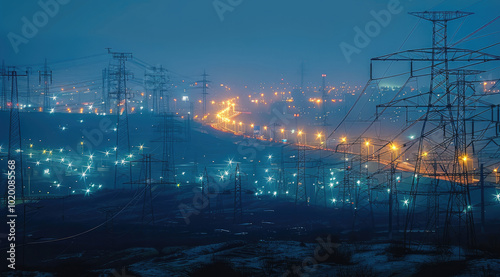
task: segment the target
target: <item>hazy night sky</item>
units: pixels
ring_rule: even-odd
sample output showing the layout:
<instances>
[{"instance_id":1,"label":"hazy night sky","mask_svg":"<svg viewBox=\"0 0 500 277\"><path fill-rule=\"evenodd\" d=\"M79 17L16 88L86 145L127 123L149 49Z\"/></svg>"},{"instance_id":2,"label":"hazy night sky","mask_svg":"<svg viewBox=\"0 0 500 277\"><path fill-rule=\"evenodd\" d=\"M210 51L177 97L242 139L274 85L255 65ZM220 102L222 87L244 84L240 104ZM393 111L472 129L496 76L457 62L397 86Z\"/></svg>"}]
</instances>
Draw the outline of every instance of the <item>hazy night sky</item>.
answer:
<instances>
[{"instance_id":1,"label":"hazy night sky","mask_svg":"<svg viewBox=\"0 0 500 277\"><path fill-rule=\"evenodd\" d=\"M380 32L361 53L352 55L352 62L348 63L339 46L343 42L352 44L355 34L354 27L364 28L367 23L374 20L370 12L385 9L390 1L384 0L329 1L311 0L245 0L231 12L225 12L223 22L219 17L211 0L175 0L135 1L129 0L113 1L91 0L85 1L69 0L68 4L60 6L59 12L52 17L48 21L28 43L19 45L19 53L15 53L7 36L9 31L21 35L23 15L31 21L35 12L42 10L36 1L0 1L1 26L0 55L8 64L40 64L45 57L51 62L104 53L107 46L116 51L133 52L134 56L151 64L161 64L174 71L187 76L198 76L205 68L215 81L226 82L236 85L255 85L261 82L279 82L282 73L286 81L299 84L299 65L304 60L306 69L306 81L319 83L321 73L327 73L330 82L348 81L363 84L369 77L369 58L397 51L419 20L406 13L414 11L437 10L460 10L474 12L460 29L452 41L456 41L500 15L500 0L469 1L461 0L438 1L434 0L400 1L402 12L393 15L387 27L382 27ZM402 49L429 47L431 40L431 23L421 21L408 41ZM463 48L481 48L500 40L499 33L458 45ZM500 24L498 20L479 33L484 35L496 32ZM461 19L451 24L449 34L452 38L456 28L462 23ZM493 54L498 54L499 46L487 50ZM95 75L99 76L101 68L96 68Z\"/></svg>"}]
</instances>

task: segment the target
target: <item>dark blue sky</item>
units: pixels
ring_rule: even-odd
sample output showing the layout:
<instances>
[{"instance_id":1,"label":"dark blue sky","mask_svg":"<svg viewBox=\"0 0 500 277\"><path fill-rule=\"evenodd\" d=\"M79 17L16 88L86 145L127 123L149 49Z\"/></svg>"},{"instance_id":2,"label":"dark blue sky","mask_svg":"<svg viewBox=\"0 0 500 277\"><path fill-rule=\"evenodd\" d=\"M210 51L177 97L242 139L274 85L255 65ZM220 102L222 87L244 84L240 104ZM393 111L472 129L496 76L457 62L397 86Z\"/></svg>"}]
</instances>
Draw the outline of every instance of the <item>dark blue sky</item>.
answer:
<instances>
[{"instance_id":1,"label":"dark blue sky","mask_svg":"<svg viewBox=\"0 0 500 277\"><path fill-rule=\"evenodd\" d=\"M205 67L215 81L228 82L235 85L254 84L261 82L278 82L282 73L287 81L298 83L300 62L305 61L307 81L319 82L322 73L327 73L330 82L349 81L361 84L369 78L369 58L397 51L419 20L407 13L413 11L436 10L464 10L477 13L467 19L452 40L456 41L500 15L500 0L467 1L463 0L426 0L400 1L401 12L393 15L388 25L382 29L359 54L353 54L349 64L339 47L342 42L352 44L355 34L354 27L364 28L367 23L374 20L371 11L377 12L387 9L388 0L321 1L317 0L244 0L230 12L225 12L223 22L214 8L212 0L118 1L89 0L85 1L65 0L70 2L60 6L58 12L25 44L20 44L17 55L7 37L10 32L21 35L22 16L32 20L35 13L42 10L37 1L0 1L0 50L0 58L4 58L8 64L36 64L42 62L45 56L50 61L64 60L106 52L104 47L111 47L115 50L131 52L137 57L152 64L161 64L174 71L189 76L199 75ZM431 23L421 21L402 49L426 47L430 46ZM500 35L496 34L458 45L465 48L480 48L499 41ZM500 24L500 19L477 35L484 35L496 32ZM463 20L451 24L450 37L454 35L456 27L460 26ZM488 50L494 54L500 53L497 47ZM100 74L101 68L96 68L96 75Z\"/></svg>"}]
</instances>

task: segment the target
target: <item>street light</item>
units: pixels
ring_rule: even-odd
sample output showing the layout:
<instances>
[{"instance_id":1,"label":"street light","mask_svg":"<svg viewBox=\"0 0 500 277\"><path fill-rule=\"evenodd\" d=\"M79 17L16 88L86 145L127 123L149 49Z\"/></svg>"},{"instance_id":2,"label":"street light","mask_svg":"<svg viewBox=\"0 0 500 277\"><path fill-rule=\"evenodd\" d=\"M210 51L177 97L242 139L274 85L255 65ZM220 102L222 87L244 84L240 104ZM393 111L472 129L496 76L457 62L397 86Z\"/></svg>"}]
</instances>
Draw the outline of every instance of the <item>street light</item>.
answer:
<instances>
[{"instance_id":1,"label":"street light","mask_svg":"<svg viewBox=\"0 0 500 277\"><path fill-rule=\"evenodd\" d=\"M303 133L304 135L304 139L303 144L305 145L306 144L306 140L305 133L301 130L299 130L297 134L298 136L302 137Z\"/></svg>"},{"instance_id":2,"label":"street light","mask_svg":"<svg viewBox=\"0 0 500 277\"><path fill-rule=\"evenodd\" d=\"M320 148L322 146L322 142L321 137L322 139L322 133L317 133L317 139L319 139L320 143Z\"/></svg>"}]
</instances>

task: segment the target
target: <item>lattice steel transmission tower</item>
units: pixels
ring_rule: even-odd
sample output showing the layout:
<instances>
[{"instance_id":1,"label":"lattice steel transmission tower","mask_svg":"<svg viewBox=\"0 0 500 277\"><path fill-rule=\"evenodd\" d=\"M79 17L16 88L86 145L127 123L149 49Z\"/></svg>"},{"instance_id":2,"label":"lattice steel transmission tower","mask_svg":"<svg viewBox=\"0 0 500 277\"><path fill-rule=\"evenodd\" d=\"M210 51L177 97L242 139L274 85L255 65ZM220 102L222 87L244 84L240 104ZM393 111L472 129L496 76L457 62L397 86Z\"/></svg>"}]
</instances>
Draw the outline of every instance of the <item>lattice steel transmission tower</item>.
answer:
<instances>
[{"instance_id":1,"label":"lattice steel transmission tower","mask_svg":"<svg viewBox=\"0 0 500 277\"><path fill-rule=\"evenodd\" d=\"M108 68L104 68L102 71L102 84L101 99L101 103L103 111L106 113L108 112L108 98L109 92L108 90L109 86L108 79L109 75Z\"/></svg>"},{"instance_id":2,"label":"lattice steel transmission tower","mask_svg":"<svg viewBox=\"0 0 500 277\"><path fill-rule=\"evenodd\" d=\"M317 165L318 169L317 172L315 188L315 199L316 205L323 205L326 207L327 205L326 188L325 163L323 159L323 150L325 145L321 140L322 133L319 134L320 142L319 153L319 157ZM323 117L323 125L324 127L326 123ZM323 105L325 104L324 102Z\"/></svg>"},{"instance_id":3,"label":"lattice steel transmission tower","mask_svg":"<svg viewBox=\"0 0 500 277\"><path fill-rule=\"evenodd\" d=\"M202 187L201 189L202 195L208 202L207 206L209 215L211 212L212 214L210 199L210 186L209 177L207 172L207 168L205 167L203 172L202 181Z\"/></svg>"},{"instance_id":4,"label":"lattice steel transmission tower","mask_svg":"<svg viewBox=\"0 0 500 277\"><path fill-rule=\"evenodd\" d=\"M112 52L111 48L107 48L115 63L114 67L110 67L109 70L110 83L109 88L110 89L109 96L110 100L114 100L113 111L116 116L116 131L117 135L116 140L115 163L115 168L114 187L115 189L120 185L127 182L130 183L132 178L132 164L126 160L131 156L130 149L130 139L128 113L128 100L131 96L127 89L127 80L132 74L127 71L126 66L126 61L132 58L132 53L116 52Z\"/></svg>"},{"instance_id":5,"label":"lattice steel transmission tower","mask_svg":"<svg viewBox=\"0 0 500 277\"><path fill-rule=\"evenodd\" d=\"M27 83L26 100L26 105L30 105L31 103L31 93L30 80L30 76L32 73L32 67L26 67L26 73Z\"/></svg>"},{"instance_id":6,"label":"lattice steel transmission tower","mask_svg":"<svg viewBox=\"0 0 500 277\"><path fill-rule=\"evenodd\" d=\"M396 210L396 215L399 219L399 213L397 195L396 170L397 166L397 159L398 155L394 152L398 150L394 144L391 148L390 161L390 170L388 180L388 236L391 241L393 238L393 229L394 225L393 221L394 217L394 213Z\"/></svg>"},{"instance_id":7,"label":"lattice steel transmission tower","mask_svg":"<svg viewBox=\"0 0 500 277\"><path fill-rule=\"evenodd\" d=\"M307 195L306 176L306 145L298 145L297 164L296 182L295 205L300 205L302 204L309 205L309 200Z\"/></svg>"},{"instance_id":8,"label":"lattice steel transmission tower","mask_svg":"<svg viewBox=\"0 0 500 277\"><path fill-rule=\"evenodd\" d=\"M177 184L176 180L175 159L175 142L179 141L178 137L181 133L181 127L176 119L177 115L173 113L164 113L162 119L163 117L162 132L162 146L163 152L162 177L165 184Z\"/></svg>"},{"instance_id":9,"label":"lattice steel transmission tower","mask_svg":"<svg viewBox=\"0 0 500 277\"><path fill-rule=\"evenodd\" d=\"M47 60L45 58L44 66L39 72L39 84L44 86L43 87L43 108L45 112L46 112L50 111L51 107L51 103L50 86L52 83L52 72L48 66L47 64Z\"/></svg>"},{"instance_id":10,"label":"lattice steel transmission tower","mask_svg":"<svg viewBox=\"0 0 500 277\"><path fill-rule=\"evenodd\" d=\"M243 215L242 200L242 190L241 179L240 164L238 163L235 170L235 175L234 196L234 221L241 221Z\"/></svg>"},{"instance_id":11,"label":"lattice steel transmission tower","mask_svg":"<svg viewBox=\"0 0 500 277\"><path fill-rule=\"evenodd\" d=\"M10 97L6 103L10 113L9 118L9 140L7 161L15 161L14 168L15 166L15 173L14 177L16 189L16 194L21 195L20 199L24 199L23 167L22 150L21 121L19 111L20 107L18 89L18 76L27 76L27 74L23 75L18 75L14 67L9 67L6 71L7 79L11 84L11 88ZM7 199L8 191L8 186L6 181L5 183L5 199ZM3 78L6 75L2 75Z\"/></svg>"},{"instance_id":12,"label":"lattice steel transmission tower","mask_svg":"<svg viewBox=\"0 0 500 277\"><path fill-rule=\"evenodd\" d=\"M280 166L278 170L277 189L277 194L281 196L285 195L286 194L288 190L287 183L285 168L284 153L284 149L287 145L286 144L281 147L280 158Z\"/></svg>"},{"instance_id":13,"label":"lattice steel transmission tower","mask_svg":"<svg viewBox=\"0 0 500 277\"><path fill-rule=\"evenodd\" d=\"M478 51L456 48L448 42L448 23L453 20L466 17L473 13L458 11L437 11L433 12L413 12L409 14L431 22L433 26L432 47L398 52L371 59L370 80L384 79L373 77L373 62L378 61L400 61L409 62L410 66L409 80L420 77L430 76L429 91L413 93L408 96L394 97L392 101L377 106L377 116L379 116L378 110L397 109L406 111L407 121L421 130L417 141L408 143L406 151L414 155L414 167L407 207L404 237L405 243L410 246L410 237L415 229L424 230L426 234L434 234L434 241L438 243L449 243L453 241L466 241L467 245L474 245L474 224L469 188L473 181L471 172L472 166L469 161L482 159L475 150L482 144L498 136L498 118L494 117L493 110L498 109L498 105L488 103L484 97L488 95L475 92L473 77L482 72L474 70L464 70L464 68L487 62L500 60L500 56L493 55ZM440 224L439 196L446 194L449 198L443 227ZM427 196L427 217L417 216L417 196ZM414 75L430 67L430 74ZM422 63L430 63L429 67L415 68ZM433 181L422 183L422 177L428 177ZM424 191L419 187L422 185L429 186ZM412 145L418 148L412 150Z\"/></svg>"},{"instance_id":14,"label":"lattice steel transmission tower","mask_svg":"<svg viewBox=\"0 0 500 277\"><path fill-rule=\"evenodd\" d=\"M149 92L151 92L152 98L152 109L155 114L162 114L170 111L170 103L169 96L167 92L168 77L167 75L168 71L164 68L162 66L158 67L153 66L146 71L144 79L144 84L147 92L146 103L149 99ZM147 103L146 105L148 108L149 106Z\"/></svg>"},{"instance_id":15,"label":"lattice steel transmission tower","mask_svg":"<svg viewBox=\"0 0 500 277\"><path fill-rule=\"evenodd\" d=\"M153 189L153 185L162 182L154 181L152 174L152 167L154 162L160 162L153 159L151 154L143 154L143 159L135 161L131 161L131 163L141 163L141 172L138 180L132 181L128 184L135 185L143 185L144 187L143 194L144 192L142 215L142 222L143 224L148 215L150 216L150 220L146 224L152 223L153 225L155 222L154 212L153 199L154 199L152 193Z\"/></svg>"},{"instance_id":16,"label":"lattice steel transmission tower","mask_svg":"<svg viewBox=\"0 0 500 277\"><path fill-rule=\"evenodd\" d=\"M336 147L335 152L339 152L343 154L343 177L342 182L340 186L338 186L338 197L337 201L342 201L342 209L346 209L346 203L350 203L349 199L350 199L352 194L351 189L351 181L350 183L351 176L351 172L352 166L351 168L349 156L350 146L347 142L347 138L343 137L340 142Z\"/></svg>"},{"instance_id":17,"label":"lattice steel transmission tower","mask_svg":"<svg viewBox=\"0 0 500 277\"><path fill-rule=\"evenodd\" d=\"M375 143L366 139L363 142L360 139L359 142L353 144L351 149L356 148L353 146L359 146L359 156L356 157L360 170L350 174L357 176L356 180L351 180L350 184L352 194L350 200L353 207L353 230L359 228L374 228L374 220L372 194L372 190L373 180L370 175L369 170L369 163L373 158L374 151L369 149L374 149ZM354 158L352 158L352 164L354 163Z\"/></svg>"},{"instance_id":18,"label":"lattice steel transmission tower","mask_svg":"<svg viewBox=\"0 0 500 277\"><path fill-rule=\"evenodd\" d=\"M324 133L326 131L325 129L327 125L327 115L328 111L326 106L327 106L328 91L326 87L326 74L322 74L322 98L321 96L322 102L322 110L321 115L323 128Z\"/></svg>"},{"instance_id":19,"label":"lattice steel transmission tower","mask_svg":"<svg viewBox=\"0 0 500 277\"><path fill-rule=\"evenodd\" d=\"M208 91L207 93L208 88L208 84L212 81L210 81L206 78L210 75L208 75L205 70L204 72L201 76L203 77L203 79L197 82L202 84L202 90L203 104L202 102L203 108L203 114L202 118L204 118L207 114L207 99Z\"/></svg>"},{"instance_id":20,"label":"lattice steel transmission tower","mask_svg":"<svg viewBox=\"0 0 500 277\"><path fill-rule=\"evenodd\" d=\"M315 195L315 199L316 205L322 205L327 206L326 188L325 175L325 165L321 158L318 162L318 169L316 178Z\"/></svg>"}]
</instances>

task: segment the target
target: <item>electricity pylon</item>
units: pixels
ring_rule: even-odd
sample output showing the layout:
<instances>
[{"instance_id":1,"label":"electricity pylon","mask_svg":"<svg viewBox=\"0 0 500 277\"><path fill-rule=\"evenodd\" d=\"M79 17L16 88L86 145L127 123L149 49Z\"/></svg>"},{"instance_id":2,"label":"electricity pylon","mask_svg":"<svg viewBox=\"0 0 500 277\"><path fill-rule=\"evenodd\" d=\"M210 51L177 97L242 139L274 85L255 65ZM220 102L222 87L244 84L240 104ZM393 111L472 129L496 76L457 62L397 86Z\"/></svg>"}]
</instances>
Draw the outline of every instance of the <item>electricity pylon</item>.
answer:
<instances>
[{"instance_id":1,"label":"electricity pylon","mask_svg":"<svg viewBox=\"0 0 500 277\"><path fill-rule=\"evenodd\" d=\"M52 72L48 66L47 64L47 60L45 59L44 67L39 71L39 84L44 86L43 87L43 94L44 92L43 101L43 108L45 112L49 112L51 108L51 103L50 86L52 83Z\"/></svg>"},{"instance_id":2,"label":"electricity pylon","mask_svg":"<svg viewBox=\"0 0 500 277\"><path fill-rule=\"evenodd\" d=\"M115 66L109 69L110 85L110 89L109 96L110 100L115 100L113 110L116 116L116 131L117 135L116 140L115 163L114 189L126 182L130 183L132 176L132 164L126 159L130 158L130 139L128 113L128 99L131 97L127 90L127 80L131 75L126 68L126 61L132 58L132 53L112 52L110 47L107 52L112 56Z\"/></svg>"},{"instance_id":3,"label":"electricity pylon","mask_svg":"<svg viewBox=\"0 0 500 277\"><path fill-rule=\"evenodd\" d=\"M499 61L500 57L479 51L456 48L448 42L448 23L453 20L466 17L473 13L458 11L435 11L431 12L413 12L409 14L431 22L433 26L432 48L408 50L373 58L370 70L370 80L380 80L373 76L373 63L377 61L406 62L410 64L409 80L417 77L430 76L430 86L427 92L415 92L403 97L396 97L390 102L377 106L377 118L379 114L378 110L397 109L406 111L407 121L420 128L419 139L409 144L418 148L413 150L415 161L407 207L404 237L406 245L410 245L410 241L415 229L424 230L426 234L434 234L435 243L449 243L453 240L466 241L467 245L474 244L474 229L469 190L472 181L469 162L480 144L497 136L498 119L487 117L490 110L498 109L498 105L492 104L481 98L485 96L474 90L474 76L481 72L472 70L461 70L465 67L493 61ZM449 196L443 230L440 225L440 212L437 204L442 193ZM427 219L417 215L417 195L426 196L428 200ZM428 68L430 69L430 75L415 75ZM429 67L415 68L422 63L431 63ZM430 177L433 181L422 183L422 177ZM421 185L429 186L428 190L422 191Z\"/></svg>"}]
</instances>

